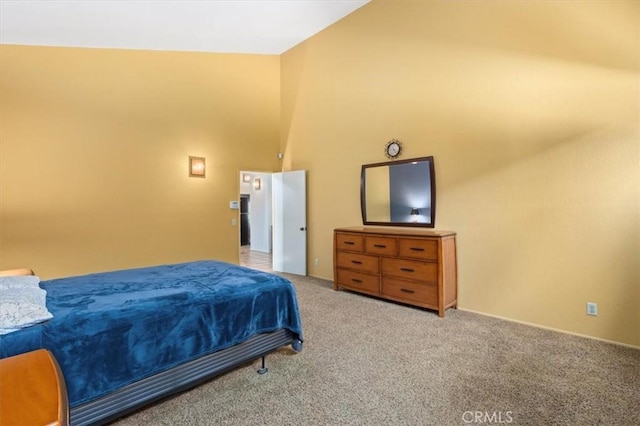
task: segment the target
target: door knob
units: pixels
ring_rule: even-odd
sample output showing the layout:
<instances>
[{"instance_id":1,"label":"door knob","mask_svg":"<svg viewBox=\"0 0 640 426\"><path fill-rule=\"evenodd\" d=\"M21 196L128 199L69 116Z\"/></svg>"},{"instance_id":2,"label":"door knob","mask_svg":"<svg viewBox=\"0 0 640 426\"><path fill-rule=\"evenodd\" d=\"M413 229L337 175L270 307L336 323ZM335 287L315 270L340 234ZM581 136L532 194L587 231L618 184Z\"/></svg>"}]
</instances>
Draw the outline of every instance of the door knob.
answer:
<instances>
[{"instance_id":1,"label":"door knob","mask_svg":"<svg viewBox=\"0 0 640 426\"><path fill-rule=\"evenodd\" d=\"M306 227L300 227L300 231L305 231L306 229Z\"/></svg>"}]
</instances>

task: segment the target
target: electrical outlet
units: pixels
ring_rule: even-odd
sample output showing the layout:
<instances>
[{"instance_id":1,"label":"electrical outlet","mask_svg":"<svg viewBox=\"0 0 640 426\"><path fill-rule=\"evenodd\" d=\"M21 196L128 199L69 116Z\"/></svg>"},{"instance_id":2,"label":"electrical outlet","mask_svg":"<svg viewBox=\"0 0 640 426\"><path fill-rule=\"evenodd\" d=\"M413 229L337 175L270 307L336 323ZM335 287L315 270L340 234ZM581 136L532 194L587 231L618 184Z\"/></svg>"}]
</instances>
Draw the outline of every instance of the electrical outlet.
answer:
<instances>
[{"instance_id":1,"label":"electrical outlet","mask_svg":"<svg viewBox=\"0 0 640 426\"><path fill-rule=\"evenodd\" d=\"M320 261L319 260L317 257L315 260L315 266L319 266Z\"/></svg>"},{"instance_id":2,"label":"electrical outlet","mask_svg":"<svg viewBox=\"0 0 640 426\"><path fill-rule=\"evenodd\" d=\"M597 304L592 302L587 302L586 307L587 311L587 315L596 316L597 316Z\"/></svg>"}]
</instances>

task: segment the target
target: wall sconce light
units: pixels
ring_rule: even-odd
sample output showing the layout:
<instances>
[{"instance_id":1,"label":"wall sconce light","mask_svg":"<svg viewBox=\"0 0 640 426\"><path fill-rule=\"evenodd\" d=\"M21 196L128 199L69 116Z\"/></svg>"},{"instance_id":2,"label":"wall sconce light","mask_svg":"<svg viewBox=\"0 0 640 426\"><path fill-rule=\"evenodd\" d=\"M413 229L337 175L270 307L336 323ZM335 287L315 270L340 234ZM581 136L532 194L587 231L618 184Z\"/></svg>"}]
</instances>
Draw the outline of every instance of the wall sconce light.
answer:
<instances>
[{"instance_id":1,"label":"wall sconce light","mask_svg":"<svg viewBox=\"0 0 640 426\"><path fill-rule=\"evenodd\" d=\"M189 156L189 176L194 177L205 178L205 157L199 157Z\"/></svg>"},{"instance_id":2,"label":"wall sconce light","mask_svg":"<svg viewBox=\"0 0 640 426\"><path fill-rule=\"evenodd\" d=\"M253 184L254 189L256 190L260 190L261 188L261 179L259 178L255 178Z\"/></svg>"},{"instance_id":3,"label":"wall sconce light","mask_svg":"<svg viewBox=\"0 0 640 426\"><path fill-rule=\"evenodd\" d=\"M244 173L242 177L242 181L246 183L249 183L251 180L251 175L247 173Z\"/></svg>"}]
</instances>

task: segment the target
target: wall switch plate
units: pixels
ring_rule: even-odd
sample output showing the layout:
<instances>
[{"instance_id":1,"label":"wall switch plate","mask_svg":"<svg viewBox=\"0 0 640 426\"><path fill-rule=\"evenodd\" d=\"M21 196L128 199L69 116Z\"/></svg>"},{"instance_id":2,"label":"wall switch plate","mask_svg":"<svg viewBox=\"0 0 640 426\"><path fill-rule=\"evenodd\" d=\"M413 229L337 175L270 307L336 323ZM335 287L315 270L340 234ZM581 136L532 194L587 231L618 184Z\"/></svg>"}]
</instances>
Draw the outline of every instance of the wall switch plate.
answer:
<instances>
[{"instance_id":1,"label":"wall switch plate","mask_svg":"<svg viewBox=\"0 0 640 426\"><path fill-rule=\"evenodd\" d=\"M586 307L587 305L587 315L596 316L597 316L597 304L592 302L587 302Z\"/></svg>"},{"instance_id":2,"label":"wall switch plate","mask_svg":"<svg viewBox=\"0 0 640 426\"><path fill-rule=\"evenodd\" d=\"M237 220L236 218L232 218L231 221L232 226L236 226L237 224Z\"/></svg>"},{"instance_id":3,"label":"wall switch plate","mask_svg":"<svg viewBox=\"0 0 640 426\"><path fill-rule=\"evenodd\" d=\"M318 258L316 258L315 261L315 266L319 266L319 262L320 262Z\"/></svg>"}]
</instances>

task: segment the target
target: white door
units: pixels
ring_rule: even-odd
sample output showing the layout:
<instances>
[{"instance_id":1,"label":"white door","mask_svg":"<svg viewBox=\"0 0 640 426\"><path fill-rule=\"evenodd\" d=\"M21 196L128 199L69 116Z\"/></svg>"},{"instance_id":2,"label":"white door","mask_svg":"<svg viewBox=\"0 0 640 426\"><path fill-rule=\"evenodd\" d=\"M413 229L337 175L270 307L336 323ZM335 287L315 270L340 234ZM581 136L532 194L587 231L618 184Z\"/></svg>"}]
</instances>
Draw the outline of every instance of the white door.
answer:
<instances>
[{"instance_id":1,"label":"white door","mask_svg":"<svg viewBox=\"0 0 640 426\"><path fill-rule=\"evenodd\" d=\"M307 271L306 264L307 252L306 229L306 171L302 170L272 174L273 212L273 271L285 272L300 275L306 275Z\"/></svg>"}]
</instances>

